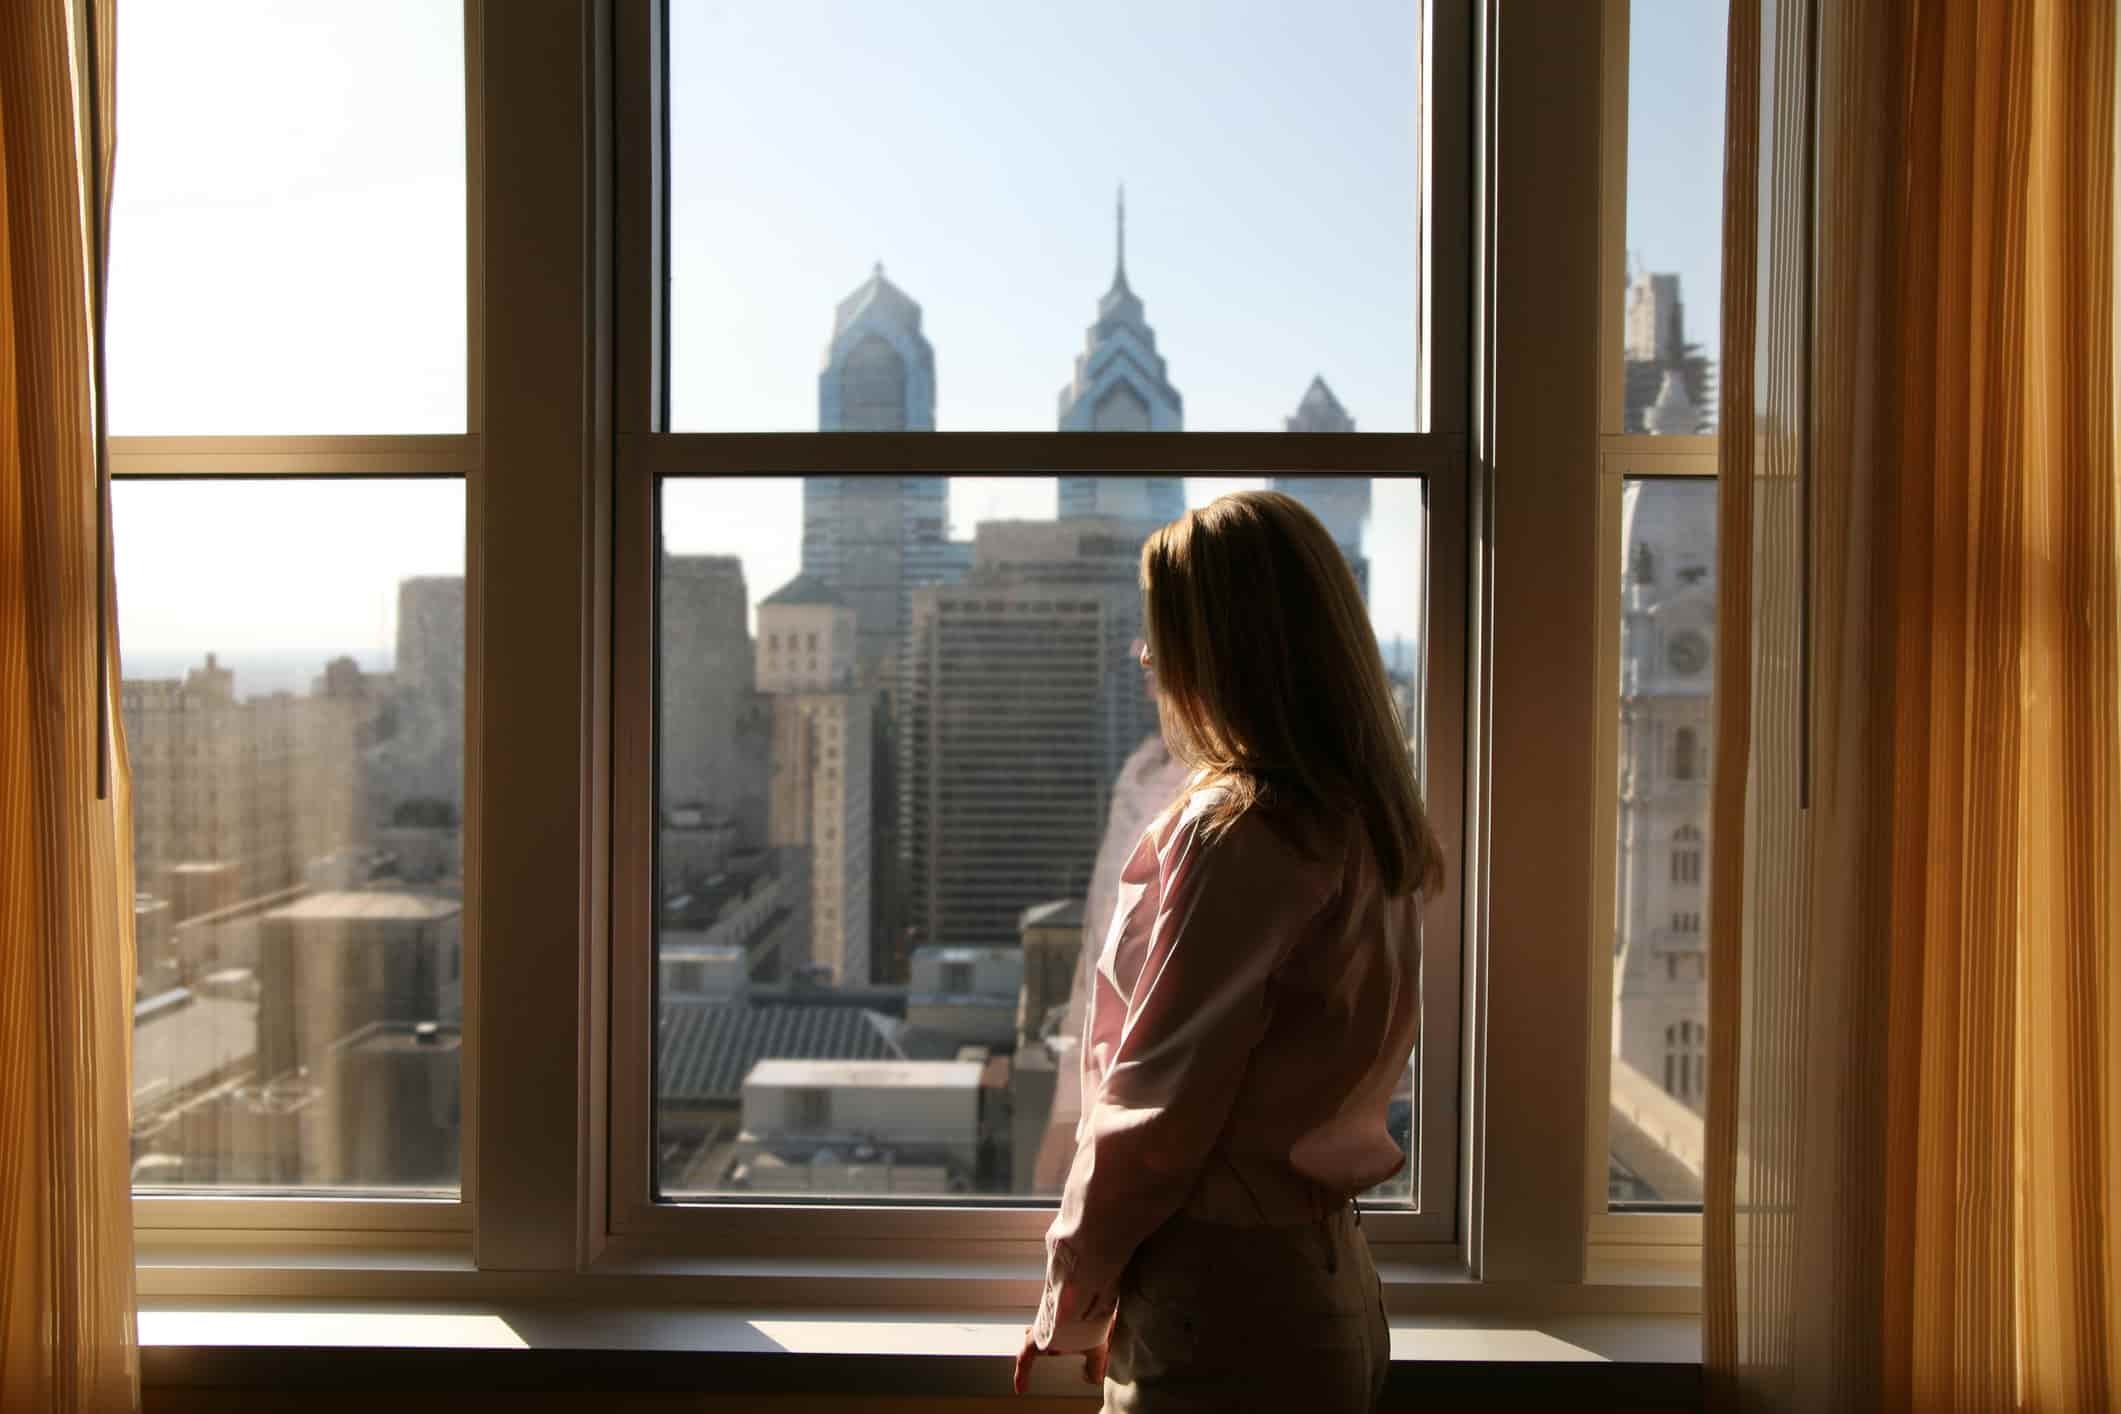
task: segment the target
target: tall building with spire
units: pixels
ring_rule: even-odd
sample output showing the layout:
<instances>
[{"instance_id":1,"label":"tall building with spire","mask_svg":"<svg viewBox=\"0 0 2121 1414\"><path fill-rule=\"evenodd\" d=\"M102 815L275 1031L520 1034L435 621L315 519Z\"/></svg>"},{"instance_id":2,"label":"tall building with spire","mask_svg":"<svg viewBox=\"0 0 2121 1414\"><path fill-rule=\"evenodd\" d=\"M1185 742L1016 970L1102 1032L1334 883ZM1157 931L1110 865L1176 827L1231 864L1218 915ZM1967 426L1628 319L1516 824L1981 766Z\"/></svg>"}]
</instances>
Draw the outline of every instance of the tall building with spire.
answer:
<instances>
[{"instance_id":1,"label":"tall building with spire","mask_svg":"<svg viewBox=\"0 0 2121 1414\"><path fill-rule=\"evenodd\" d=\"M1362 535L1371 513L1371 480L1365 477L1276 476L1269 479L1270 489L1288 494L1311 510L1322 522L1342 552L1367 600L1368 590L1368 562L1362 551ZM1321 376L1314 376L1295 413L1285 419L1285 431L1304 433L1354 433L1355 422Z\"/></svg>"},{"instance_id":2,"label":"tall building with spire","mask_svg":"<svg viewBox=\"0 0 2121 1414\"><path fill-rule=\"evenodd\" d=\"M969 562L969 547L948 541L946 479L939 476L823 476L805 479L802 570L837 593L856 614L858 672L866 682L888 684L906 631L910 591L917 585L955 582ZM886 278L880 263L867 281L839 304L819 380L820 431L914 432L935 430L934 351L921 330L921 306Z\"/></svg>"},{"instance_id":3,"label":"tall building with spire","mask_svg":"<svg viewBox=\"0 0 2121 1414\"><path fill-rule=\"evenodd\" d=\"M1183 429L1182 397L1169 381L1165 360L1157 353L1154 330L1147 324L1142 301L1129 286L1125 263L1125 213L1123 188L1117 205L1117 253L1113 283L1099 301L1097 318L1088 329L1084 351L1076 357L1073 377L1059 395L1058 429L1062 431L1164 432ZM1063 519L1108 515L1160 523L1177 518L1186 509L1182 477L1063 477L1059 479L1058 516Z\"/></svg>"}]
</instances>

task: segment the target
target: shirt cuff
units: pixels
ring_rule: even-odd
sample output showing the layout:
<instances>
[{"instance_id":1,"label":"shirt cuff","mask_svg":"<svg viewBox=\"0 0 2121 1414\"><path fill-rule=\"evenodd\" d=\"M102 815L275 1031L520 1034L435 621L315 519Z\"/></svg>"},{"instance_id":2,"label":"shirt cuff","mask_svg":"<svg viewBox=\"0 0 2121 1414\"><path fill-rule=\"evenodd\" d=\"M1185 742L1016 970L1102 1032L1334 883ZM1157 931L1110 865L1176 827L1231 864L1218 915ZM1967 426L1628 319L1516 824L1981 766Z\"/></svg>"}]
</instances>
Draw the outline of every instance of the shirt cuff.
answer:
<instances>
[{"instance_id":1,"label":"shirt cuff","mask_svg":"<svg viewBox=\"0 0 2121 1414\"><path fill-rule=\"evenodd\" d=\"M1065 1354L1089 1351L1104 1343L1109 1336L1113 1311L1097 1317L1066 1320L1059 1319L1059 1288L1050 1284L1044 1292L1033 1330L1034 1342L1041 1351L1050 1354Z\"/></svg>"},{"instance_id":2,"label":"shirt cuff","mask_svg":"<svg viewBox=\"0 0 2121 1414\"><path fill-rule=\"evenodd\" d=\"M1081 1288L1074 1280L1076 1269L1075 1253L1064 1240L1050 1245L1047 1278L1032 1332L1035 1345L1043 1352L1055 1354L1074 1353L1093 1349L1106 1340L1116 1311L1116 1302L1109 1302L1094 1293L1085 1302ZM1062 1313L1064 1295L1076 1298L1069 1303L1086 1309Z\"/></svg>"}]
</instances>

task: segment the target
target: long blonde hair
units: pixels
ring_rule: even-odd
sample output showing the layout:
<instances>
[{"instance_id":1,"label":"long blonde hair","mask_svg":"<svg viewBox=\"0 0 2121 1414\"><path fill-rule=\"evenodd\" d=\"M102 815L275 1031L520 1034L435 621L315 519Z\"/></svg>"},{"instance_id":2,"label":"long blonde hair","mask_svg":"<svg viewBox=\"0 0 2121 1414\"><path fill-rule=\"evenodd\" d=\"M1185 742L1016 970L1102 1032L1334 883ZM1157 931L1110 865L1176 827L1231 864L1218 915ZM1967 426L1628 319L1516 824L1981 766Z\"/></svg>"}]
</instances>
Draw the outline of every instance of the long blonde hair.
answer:
<instances>
[{"instance_id":1,"label":"long blonde hair","mask_svg":"<svg viewBox=\"0 0 2121 1414\"><path fill-rule=\"evenodd\" d=\"M1362 594L1338 547L1315 515L1290 496L1266 490L1227 494L1156 531L1144 545L1141 562L1143 611L1165 740L1174 755L1194 768L1196 785L1220 785L1223 796L1204 816L1210 834L1226 829L1248 811L1291 812L1322 820L1351 814L1361 821L1389 894L1434 891L1442 882L1442 853L1416 788L1405 728L1398 719Z\"/></svg>"}]
</instances>

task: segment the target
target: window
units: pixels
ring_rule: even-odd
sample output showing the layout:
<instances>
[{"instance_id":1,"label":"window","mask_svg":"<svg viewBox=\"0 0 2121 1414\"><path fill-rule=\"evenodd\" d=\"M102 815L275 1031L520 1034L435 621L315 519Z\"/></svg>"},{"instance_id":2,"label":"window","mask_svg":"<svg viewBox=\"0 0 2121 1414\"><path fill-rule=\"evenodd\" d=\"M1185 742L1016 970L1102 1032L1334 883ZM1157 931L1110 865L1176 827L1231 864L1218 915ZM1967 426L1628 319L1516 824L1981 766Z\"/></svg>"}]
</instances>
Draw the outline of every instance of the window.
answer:
<instances>
[{"instance_id":1,"label":"window","mask_svg":"<svg viewBox=\"0 0 2121 1414\"><path fill-rule=\"evenodd\" d=\"M1698 1105L1705 1095L1706 1077L1706 1025L1691 1019L1683 1019L1664 1027L1664 1087L1667 1094L1687 1104Z\"/></svg>"},{"instance_id":2,"label":"window","mask_svg":"<svg viewBox=\"0 0 2121 1414\"><path fill-rule=\"evenodd\" d=\"M1700 832L1691 825L1682 827L1674 833L1670 852L1671 866L1671 883L1681 885L1698 885L1701 880L1701 850L1699 846Z\"/></svg>"},{"instance_id":3,"label":"window","mask_svg":"<svg viewBox=\"0 0 2121 1414\"><path fill-rule=\"evenodd\" d=\"M364 224L324 241L298 193L267 194L257 242L215 233L215 258L238 265L225 338L179 290L150 319L123 308L151 286L149 183L121 174L111 352L127 655L154 651L155 592L187 542L253 592L184 615L171 666L125 670L129 715L154 711L157 679L229 671L240 710L266 675L250 655L287 622L321 627L287 696L306 701L342 652L366 679L405 671L399 583L466 576L454 713L382 711L370 746L425 740L457 755L390 808L374 849L421 900L447 899L461 857L485 880L432 973L532 1019L455 1034L442 1004L410 1023L407 1065L488 1078L461 1160L479 1159L480 1239L518 1269L609 1268L741 1251L1034 1254L1054 1196L1037 1178L1059 1099L1040 1093L1034 1041L1065 1075L1065 995L1026 1014L1025 909L1086 901L1123 761L1149 738L1102 563L1128 547L1076 541L1089 583L1011 545L1093 517L1127 527L1244 484L1286 484L1346 534L1448 857L1480 873L1475 842L1510 830L1467 752L1582 727L1584 705L1491 711L1482 675L1484 431L1471 351L1488 329L1474 191L1475 14L1459 0L1267 6L1203 44L1162 14L932 4L835 8L830 23L763 5L614 0L607 112L568 111L604 81L521 100L526 35L588 45L532 7L483 5L484 53L466 53L455 0L328 1L312 34L245 19L195 83L236 94L261 67L314 162L245 149L242 193L294 171L354 193L378 177L391 231L364 266ZM1456 877L1425 920L1422 1042L1386 1112L1408 1168L1366 1199L1368 1237L1405 1263L1462 1262L1471 1233L1511 1231L1471 1185L1488 1113L1527 1109L1521 1074L1482 1091L1511 1034L1461 1036L1519 977L1469 973ZM216 855L273 857L282 835L245 818L246 776L315 774L299 709L240 749L209 743L223 709L180 692L184 732L134 744L155 828L211 830ZM313 1203L186 1207L205 1177L141 1174L143 1228L300 1221L321 1229L470 1225L448 1179L403 1164L247 1185ZM1608 283L1616 368L1600 466L1616 557L1625 488L1704 474L1702 434L1623 431L1623 261ZM1645 792L1671 785L1673 731L1695 731L1697 778L1713 758L1706 713L1661 716L1634 766ZM124 63L178 67L178 5L138 0ZM1700 566L1661 548L1601 575L1661 596L1701 583ZM1665 617L1641 684L1600 693L1596 710L1697 675ZM197 538L150 496L225 495L243 539ZM988 751L1039 742L1036 790L996 815ZM382 114L357 75L377 49L406 51L406 114ZM393 1124L448 1097L440 1084L371 1109L367 1152L412 1153ZM189 329L232 374L196 398L170 368ZM362 577L361 636L316 611L309 583ZM1657 1163L1613 1161L1641 1203L1685 1202ZM565 145L610 122L616 154L585 184ZM1681 268L1684 342L1711 348L1697 276ZM951 873L936 840L976 845L993 888ZM267 278L291 259L345 274L336 289ZM396 363L367 357L383 324L421 347ZM1662 832L1644 840L1645 881L1665 893ZM422 150L371 160L349 150L411 134ZM1670 1103L1661 1046L1642 1062L1650 1095ZM1699 974L1678 946L1666 990L1682 999ZM170 773L210 771L219 811ZM128 110L127 164L156 150ZM258 1087L257 1104L299 1108L305 1091ZM1705 903L1650 900L1650 928ZM252 209L205 190L202 221ZM205 898L228 877L209 867L183 876ZM545 1084L587 1057L593 1084ZM1546 1074L1539 1104L1580 1101ZM184 161L216 160L193 126ZM490 186L463 187L467 150ZM532 339L520 312L554 307Z\"/></svg>"},{"instance_id":4,"label":"window","mask_svg":"<svg viewBox=\"0 0 2121 1414\"><path fill-rule=\"evenodd\" d=\"M1718 0L1608 0L1605 68L1611 141L1603 154L1607 364L1600 460L1602 592L1612 595L1602 622L1600 775L1613 832L1601 844L1602 922L1612 930L1596 950L1595 985L1609 1010L1594 1029L1593 1090L1610 1098L1591 1140L1608 1181L1591 1188L1592 1239L1654 1244L1687 1239L1694 1229L1649 1216L1699 1207L1708 976L1702 934L1710 777L1717 543L1715 411L1721 282L1721 182L1727 6ZM1609 1210L1667 1227L1609 1222Z\"/></svg>"},{"instance_id":5,"label":"window","mask_svg":"<svg viewBox=\"0 0 2121 1414\"><path fill-rule=\"evenodd\" d=\"M690 1201L759 1193L784 1180L820 1196L869 1177L818 1162L839 1141L809 1126L780 1130L765 1099L784 1063L832 1068L843 1125L884 1127L919 1111L892 1151L896 1191L1049 1197L1073 1140L1075 1112L1053 1094L1054 1055L1016 1053L1023 917L1050 904L1100 909L1091 881L1110 874L1184 774L1162 749L1155 705L1137 659L1140 548L1155 521L1063 513L1070 478L773 478L668 476L660 483L659 819L676 822L693 810L725 823L712 860L675 871L687 825L666 823L655 890L658 949L741 949L752 983L744 1000L662 999L655 1144L660 1195ZM1370 602L1381 648L1410 725L1420 721L1429 486L1423 476L1183 480L1195 505L1236 486L1276 484L1309 504L1333 532ZM756 637L820 633L856 645L845 675L752 678ZM969 1045L1007 1062L999 1071L962 1058ZM857 996L886 1026L848 1005Z\"/></svg>"},{"instance_id":6,"label":"window","mask_svg":"<svg viewBox=\"0 0 2121 1414\"><path fill-rule=\"evenodd\" d=\"M1672 779L1681 782L1692 782L1697 776L1697 739L1693 728L1682 727L1675 731L1672 760Z\"/></svg>"},{"instance_id":7,"label":"window","mask_svg":"<svg viewBox=\"0 0 2121 1414\"><path fill-rule=\"evenodd\" d=\"M1727 4L1716 0L1626 0L1625 292L1621 328L1625 395L1622 431L1661 436L1711 433L1715 429L1715 354L1719 340L1722 151Z\"/></svg>"},{"instance_id":8,"label":"window","mask_svg":"<svg viewBox=\"0 0 2121 1414\"><path fill-rule=\"evenodd\" d=\"M831 1128L831 1091L820 1088L799 1088L790 1092L790 1127L796 1132L812 1135L824 1135Z\"/></svg>"},{"instance_id":9,"label":"window","mask_svg":"<svg viewBox=\"0 0 2121 1414\"><path fill-rule=\"evenodd\" d=\"M830 9L670 0L668 8L671 425L677 432L1282 430L1285 419L1311 430L1418 431L1423 274L1408 254L1424 244L1426 6L1411 0L1348 0L1269 7L1207 31L1184 9L1089 0L1062 8L903 0ZM1181 505L1176 475L1151 471L1130 484L1100 480L1098 493L1167 521ZM736 132L771 133L772 143L733 143Z\"/></svg>"},{"instance_id":10,"label":"window","mask_svg":"<svg viewBox=\"0 0 2121 1414\"><path fill-rule=\"evenodd\" d=\"M436 0L320 0L294 8L246 2L203 7L174 0L126 4L116 40L118 124L124 134L113 190L107 372L113 435L461 434L467 430L465 75L461 6ZM392 76L387 97L365 81L384 71Z\"/></svg>"},{"instance_id":11,"label":"window","mask_svg":"<svg viewBox=\"0 0 2121 1414\"><path fill-rule=\"evenodd\" d=\"M107 355L124 733L134 779L135 933L133 1173L140 1223L155 1227L192 1196L236 1192L335 1200L358 1196L455 1200L462 1168L467 477L475 459L469 432L465 58L461 9L424 0L201 7L148 0L123 7L117 39L120 148L114 191ZM453 1200L393 1218L372 1204L325 1226L465 1224ZM217 1210L224 1222L304 1222L302 1204ZM366 80L390 72L387 96Z\"/></svg>"},{"instance_id":12,"label":"window","mask_svg":"<svg viewBox=\"0 0 2121 1414\"><path fill-rule=\"evenodd\" d=\"M1468 231L1430 226L1431 151L1463 148L1470 106L1430 132L1432 6L1392 0L1270 10L1201 48L1197 26L1107 0L1072 14L949 3L836 10L831 26L786 8L674 0L630 42L670 73L667 150L654 123L619 133L646 179L620 194L636 230L667 214L668 246L621 245L616 282L665 316L627 322L615 575L648 565L638 596L620 595L618 636L654 646L621 662L614 700L622 739L653 741L654 773L619 778L615 819L657 823L661 837L615 871L614 1034L657 1044L614 1047L614 1230L708 1245L745 1229L749 1198L790 1193L818 1203L884 1189L916 1203L1014 1202L995 1230L1034 1240L1072 1145L1072 1096L1055 1094L1061 1049L1019 1047L1024 917L1051 903L1086 907L1106 840L1155 789L1123 774L1156 750L1156 715L1135 660L1139 548L1148 530L1239 485L1287 488L1327 522L1363 587L1440 828L1455 842L1463 781ZM1376 1200L1404 1240L1448 1241L1456 1229L1459 928L1454 891L1430 929L1423 1051L1393 1114L1413 1162ZM653 995L656 952L709 939L742 949L751 973L742 1007ZM782 1128L797 1111L768 1102L791 1067L832 1076L835 1136ZM1283 162L1271 202L1254 180L1206 181L1255 128ZM671 835L682 806L727 823L710 864L679 875ZM1318 166L1304 131L1329 123L1361 183ZM775 75L793 67L832 103L801 102ZM759 636L804 650L755 673ZM773 130L772 155L732 133Z\"/></svg>"}]
</instances>

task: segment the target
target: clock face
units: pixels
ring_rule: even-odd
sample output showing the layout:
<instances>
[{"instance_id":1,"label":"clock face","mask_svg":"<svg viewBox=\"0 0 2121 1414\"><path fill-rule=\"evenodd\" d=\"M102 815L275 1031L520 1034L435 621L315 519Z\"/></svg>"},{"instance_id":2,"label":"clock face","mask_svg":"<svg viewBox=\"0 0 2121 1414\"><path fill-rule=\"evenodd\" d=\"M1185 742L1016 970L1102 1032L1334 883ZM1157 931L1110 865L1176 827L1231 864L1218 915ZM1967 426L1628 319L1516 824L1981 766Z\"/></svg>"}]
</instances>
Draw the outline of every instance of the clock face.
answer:
<instances>
[{"instance_id":1,"label":"clock face","mask_svg":"<svg viewBox=\"0 0 2121 1414\"><path fill-rule=\"evenodd\" d=\"M1708 663L1708 645L1705 638L1698 632L1688 631L1676 635L1669 644L1667 651L1668 664L1674 673L1684 676L1690 676L1701 671Z\"/></svg>"}]
</instances>

